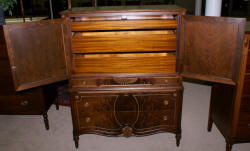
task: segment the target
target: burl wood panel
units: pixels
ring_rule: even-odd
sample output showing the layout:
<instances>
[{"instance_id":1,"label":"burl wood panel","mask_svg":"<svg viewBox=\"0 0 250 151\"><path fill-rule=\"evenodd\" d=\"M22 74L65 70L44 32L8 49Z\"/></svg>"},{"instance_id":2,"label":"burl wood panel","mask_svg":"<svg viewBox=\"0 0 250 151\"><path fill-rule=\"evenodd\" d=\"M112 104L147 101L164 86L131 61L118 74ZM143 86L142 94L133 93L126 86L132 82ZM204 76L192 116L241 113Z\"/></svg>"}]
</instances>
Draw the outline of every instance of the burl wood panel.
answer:
<instances>
[{"instance_id":1,"label":"burl wood panel","mask_svg":"<svg viewBox=\"0 0 250 151\"><path fill-rule=\"evenodd\" d=\"M149 29L176 29L177 25L177 21L174 19L172 20L130 20L112 21L91 21L75 22L71 22L71 30L74 31L91 31L110 30L124 30Z\"/></svg>"},{"instance_id":2,"label":"burl wood panel","mask_svg":"<svg viewBox=\"0 0 250 151\"><path fill-rule=\"evenodd\" d=\"M96 54L91 55L87 55L75 54L73 57L73 74L95 73L175 73L175 69L176 59L175 55L166 53L167 54L159 55L153 55L149 54L121 54L108 56L104 55L94 55Z\"/></svg>"},{"instance_id":3,"label":"burl wood panel","mask_svg":"<svg viewBox=\"0 0 250 151\"><path fill-rule=\"evenodd\" d=\"M179 42L177 62L178 64L178 70L183 76L197 79L234 85L237 83L239 74L240 64L242 53L244 30L245 19L233 18L200 17L190 16L183 16L179 18L180 22L180 26L178 35L179 37L178 43Z\"/></svg>"},{"instance_id":4,"label":"burl wood panel","mask_svg":"<svg viewBox=\"0 0 250 151\"><path fill-rule=\"evenodd\" d=\"M73 53L88 53L109 52L126 52L149 51L176 51L176 34L171 30L158 30L156 31L128 31L106 32L87 32L75 33L72 39Z\"/></svg>"},{"instance_id":5,"label":"burl wood panel","mask_svg":"<svg viewBox=\"0 0 250 151\"><path fill-rule=\"evenodd\" d=\"M51 21L45 21L28 23L8 25L4 26L4 30L6 34L7 40L8 54L10 59L11 67L16 89L18 91L42 85L67 79L68 78L67 61L68 54L69 50L69 39L65 36L67 32L66 26L63 20L53 20Z\"/></svg>"}]
</instances>

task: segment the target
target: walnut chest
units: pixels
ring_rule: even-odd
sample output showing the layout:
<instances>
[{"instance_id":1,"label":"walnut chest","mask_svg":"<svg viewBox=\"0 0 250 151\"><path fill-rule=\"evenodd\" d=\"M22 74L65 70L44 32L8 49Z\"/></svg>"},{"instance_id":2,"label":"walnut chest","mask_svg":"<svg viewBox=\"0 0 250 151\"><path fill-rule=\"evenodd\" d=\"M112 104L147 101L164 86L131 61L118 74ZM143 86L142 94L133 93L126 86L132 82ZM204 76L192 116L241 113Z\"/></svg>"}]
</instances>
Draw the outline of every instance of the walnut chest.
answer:
<instances>
[{"instance_id":1,"label":"walnut chest","mask_svg":"<svg viewBox=\"0 0 250 151\"><path fill-rule=\"evenodd\" d=\"M4 40L6 45L1 53L8 62L8 66L5 68L9 75L9 79L13 84L13 90L20 91L68 79L70 84L70 93L74 140L77 148L80 135L90 133L111 136L140 136L153 134L161 132L168 132L176 134L176 145L180 144L181 135L182 91L182 77L204 80L230 86L240 91L243 74L246 64L247 41L244 43L244 29L245 19L229 18L186 16L185 10L176 6L130 6L126 7L115 7L75 8L61 13L63 19L2 26Z\"/></svg>"}]
</instances>

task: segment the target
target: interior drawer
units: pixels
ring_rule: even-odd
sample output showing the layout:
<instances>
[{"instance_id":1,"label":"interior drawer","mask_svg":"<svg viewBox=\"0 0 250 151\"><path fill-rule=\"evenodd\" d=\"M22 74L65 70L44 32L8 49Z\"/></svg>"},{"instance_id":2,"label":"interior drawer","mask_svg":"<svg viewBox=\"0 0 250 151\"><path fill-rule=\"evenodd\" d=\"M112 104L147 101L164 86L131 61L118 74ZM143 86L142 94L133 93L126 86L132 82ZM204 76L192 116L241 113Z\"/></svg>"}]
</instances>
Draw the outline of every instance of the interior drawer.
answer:
<instances>
[{"instance_id":1,"label":"interior drawer","mask_svg":"<svg viewBox=\"0 0 250 151\"><path fill-rule=\"evenodd\" d=\"M72 70L73 69L72 73L77 75L78 74L83 74L90 73L94 74L99 73L97 74L108 73L110 74L115 73L176 73L176 58L175 54L171 53L130 53L132 54L127 53L123 53L121 54L75 54L74 53L72 62L73 66Z\"/></svg>"},{"instance_id":2,"label":"interior drawer","mask_svg":"<svg viewBox=\"0 0 250 151\"><path fill-rule=\"evenodd\" d=\"M115 31L109 32L83 32L75 33L72 38L73 53L89 53L112 52L126 52L149 51L176 51L176 35L174 30L157 30L155 31L119 31L113 32Z\"/></svg>"},{"instance_id":3,"label":"interior drawer","mask_svg":"<svg viewBox=\"0 0 250 151\"><path fill-rule=\"evenodd\" d=\"M176 29L177 27L177 20L175 19L171 19L167 20L118 20L114 21L110 20L106 21L79 21L71 22L71 31L94 31L113 30L128 30L147 29Z\"/></svg>"},{"instance_id":4,"label":"interior drawer","mask_svg":"<svg viewBox=\"0 0 250 151\"><path fill-rule=\"evenodd\" d=\"M90 78L73 78L71 79L71 83L72 87L79 88L88 88L107 87L114 87L123 86L121 87L128 86L141 86L145 85L150 86L167 86L178 85L181 83L181 79L178 77L111 77L103 78L94 77Z\"/></svg>"}]
</instances>

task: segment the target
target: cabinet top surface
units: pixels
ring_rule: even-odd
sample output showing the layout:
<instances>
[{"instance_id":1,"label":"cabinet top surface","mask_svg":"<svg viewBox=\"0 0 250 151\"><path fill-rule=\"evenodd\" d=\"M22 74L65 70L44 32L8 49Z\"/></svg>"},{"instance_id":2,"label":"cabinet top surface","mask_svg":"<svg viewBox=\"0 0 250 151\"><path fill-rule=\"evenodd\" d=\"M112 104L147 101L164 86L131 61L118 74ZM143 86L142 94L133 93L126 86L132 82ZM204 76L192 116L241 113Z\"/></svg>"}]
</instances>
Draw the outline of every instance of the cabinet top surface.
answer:
<instances>
[{"instance_id":1,"label":"cabinet top surface","mask_svg":"<svg viewBox=\"0 0 250 151\"><path fill-rule=\"evenodd\" d=\"M102 12L107 13L114 13L131 12L170 12L181 13L186 11L187 10L177 5L139 5L137 6L110 6L92 7L75 7L70 10L67 10L60 13L63 14L67 14L88 13Z\"/></svg>"}]
</instances>

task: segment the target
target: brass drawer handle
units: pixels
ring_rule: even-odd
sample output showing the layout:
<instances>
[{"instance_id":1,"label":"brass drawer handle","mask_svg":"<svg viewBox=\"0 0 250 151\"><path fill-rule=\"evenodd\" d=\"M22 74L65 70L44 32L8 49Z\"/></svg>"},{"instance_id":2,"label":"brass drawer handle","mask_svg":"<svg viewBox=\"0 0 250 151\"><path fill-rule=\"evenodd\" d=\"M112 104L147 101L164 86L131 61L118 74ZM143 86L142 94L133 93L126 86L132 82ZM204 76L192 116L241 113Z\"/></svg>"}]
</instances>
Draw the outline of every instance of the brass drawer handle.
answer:
<instances>
[{"instance_id":1,"label":"brass drawer handle","mask_svg":"<svg viewBox=\"0 0 250 151\"><path fill-rule=\"evenodd\" d=\"M177 93L173 93L173 96L176 97L177 97Z\"/></svg>"},{"instance_id":2,"label":"brass drawer handle","mask_svg":"<svg viewBox=\"0 0 250 151\"><path fill-rule=\"evenodd\" d=\"M89 103L87 102L85 102L84 106L87 107L89 106Z\"/></svg>"},{"instance_id":3,"label":"brass drawer handle","mask_svg":"<svg viewBox=\"0 0 250 151\"><path fill-rule=\"evenodd\" d=\"M91 119L90 117L86 117L86 122L89 123Z\"/></svg>"},{"instance_id":4,"label":"brass drawer handle","mask_svg":"<svg viewBox=\"0 0 250 151\"><path fill-rule=\"evenodd\" d=\"M22 100L20 104L23 106L27 106L28 105L28 101L26 100L23 101Z\"/></svg>"},{"instance_id":5,"label":"brass drawer handle","mask_svg":"<svg viewBox=\"0 0 250 151\"><path fill-rule=\"evenodd\" d=\"M79 99L80 98L77 94L75 97L75 99Z\"/></svg>"},{"instance_id":6,"label":"brass drawer handle","mask_svg":"<svg viewBox=\"0 0 250 151\"><path fill-rule=\"evenodd\" d=\"M166 117L165 115L163 118L164 121L167 121L168 119L167 115Z\"/></svg>"},{"instance_id":7,"label":"brass drawer handle","mask_svg":"<svg viewBox=\"0 0 250 151\"><path fill-rule=\"evenodd\" d=\"M167 105L169 104L168 100L164 100L164 105L168 106Z\"/></svg>"},{"instance_id":8,"label":"brass drawer handle","mask_svg":"<svg viewBox=\"0 0 250 151\"><path fill-rule=\"evenodd\" d=\"M167 85L169 81L167 80L165 80L165 82Z\"/></svg>"},{"instance_id":9,"label":"brass drawer handle","mask_svg":"<svg viewBox=\"0 0 250 151\"><path fill-rule=\"evenodd\" d=\"M250 128L250 122L248 125L248 128Z\"/></svg>"},{"instance_id":10,"label":"brass drawer handle","mask_svg":"<svg viewBox=\"0 0 250 151\"><path fill-rule=\"evenodd\" d=\"M83 85L86 85L86 81L84 79L82 82Z\"/></svg>"}]
</instances>

